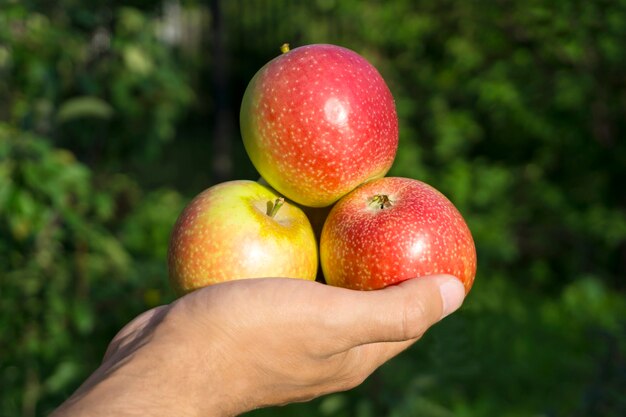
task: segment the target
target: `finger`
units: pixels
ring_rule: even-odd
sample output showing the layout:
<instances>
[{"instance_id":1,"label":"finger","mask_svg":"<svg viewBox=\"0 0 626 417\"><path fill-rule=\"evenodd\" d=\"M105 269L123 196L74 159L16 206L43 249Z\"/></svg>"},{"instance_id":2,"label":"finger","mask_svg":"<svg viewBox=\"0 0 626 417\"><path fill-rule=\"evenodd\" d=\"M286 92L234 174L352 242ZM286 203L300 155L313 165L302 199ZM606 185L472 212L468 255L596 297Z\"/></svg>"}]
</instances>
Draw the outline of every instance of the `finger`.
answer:
<instances>
[{"instance_id":1,"label":"finger","mask_svg":"<svg viewBox=\"0 0 626 417\"><path fill-rule=\"evenodd\" d=\"M341 294L332 304L333 325L336 332L344 342L344 349L359 345L381 342L403 342L420 337L429 327L460 307L465 295L464 285L457 278L445 275L439 275L408 280L400 284L380 290L363 292L353 291Z\"/></svg>"},{"instance_id":2,"label":"finger","mask_svg":"<svg viewBox=\"0 0 626 417\"><path fill-rule=\"evenodd\" d=\"M137 333L144 329L147 326L156 318L160 318L169 306L163 305L164 306L159 306L144 312L138 316L122 328L114 337L107 348L103 358L103 363L116 352L131 341Z\"/></svg>"}]
</instances>

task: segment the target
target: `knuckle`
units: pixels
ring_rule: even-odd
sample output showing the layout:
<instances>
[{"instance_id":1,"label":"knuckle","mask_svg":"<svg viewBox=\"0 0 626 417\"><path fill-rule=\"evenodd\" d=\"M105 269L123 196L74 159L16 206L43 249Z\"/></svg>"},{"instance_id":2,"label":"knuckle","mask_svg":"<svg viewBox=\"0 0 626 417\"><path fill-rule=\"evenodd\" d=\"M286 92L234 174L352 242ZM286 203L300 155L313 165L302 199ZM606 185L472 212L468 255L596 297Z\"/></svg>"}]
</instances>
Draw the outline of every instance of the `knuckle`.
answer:
<instances>
[{"instance_id":1,"label":"knuckle","mask_svg":"<svg viewBox=\"0 0 626 417\"><path fill-rule=\"evenodd\" d=\"M343 358L339 366L335 367L336 371L334 378L336 389L342 391L351 389L363 383L371 373L373 370L370 358L365 354L365 350L361 348L357 348L348 352Z\"/></svg>"},{"instance_id":2,"label":"knuckle","mask_svg":"<svg viewBox=\"0 0 626 417\"><path fill-rule=\"evenodd\" d=\"M400 321L401 325L401 330L400 330L403 340L409 340L421 336L426 330L429 324L429 317L427 305L422 298L408 298L408 297L403 300L402 309L402 316Z\"/></svg>"},{"instance_id":3,"label":"knuckle","mask_svg":"<svg viewBox=\"0 0 626 417\"><path fill-rule=\"evenodd\" d=\"M342 378L338 378L336 382L336 389L339 391L345 391L356 387L362 384L369 375L370 374L366 372L359 369L351 373L343 376Z\"/></svg>"}]
</instances>

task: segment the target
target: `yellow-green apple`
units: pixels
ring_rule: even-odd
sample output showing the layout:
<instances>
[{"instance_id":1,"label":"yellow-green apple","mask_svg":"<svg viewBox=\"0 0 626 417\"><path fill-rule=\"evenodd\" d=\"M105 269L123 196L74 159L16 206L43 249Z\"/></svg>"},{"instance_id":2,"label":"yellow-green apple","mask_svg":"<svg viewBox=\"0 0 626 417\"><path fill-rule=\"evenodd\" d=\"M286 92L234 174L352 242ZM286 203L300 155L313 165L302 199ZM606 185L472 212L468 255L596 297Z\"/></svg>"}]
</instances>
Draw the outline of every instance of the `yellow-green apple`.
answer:
<instances>
[{"instance_id":1,"label":"yellow-green apple","mask_svg":"<svg viewBox=\"0 0 626 417\"><path fill-rule=\"evenodd\" d=\"M310 222L300 208L286 201L272 190L253 181L240 180L222 183L209 188L196 196L182 212L173 229L168 253L169 275L172 286L180 295L208 285L236 279L267 277L285 277L315 280L318 266L317 244Z\"/></svg>"},{"instance_id":2,"label":"yellow-green apple","mask_svg":"<svg viewBox=\"0 0 626 417\"><path fill-rule=\"evenodd\" d=\"M336 203L325 222L321 238L320 249L321 263L326 282L331 285L363 290L379 289L412 278L434 274L452 274L463 282L467 294L473 284L477 264L475 247L471 233L462 216L453 204L438 190L420 181L406 178L389 177L371 181L359 187Z\"/></svg>"},{"instance_id":3,"label":"yellow-green apple","mask_svg":"<svg viewBox=\"0 0 626 417\"><path fill-rule=\"evenodd\" d=\"M316 44L288 50L262 67L251 80L243 97L240 114L240 125L244 146L254 166L271 186L286 197L304 206L323 207L330 205L365 181L384 176L393 163L398 145L398 120L392 94L379 72L364 58L351 50L334 45Z\"/></svg>"},{"instance_id":4,"label":"yellow-green apple","mask_svg":"<svg viewBox=\"0 0 626 417\"><path fill-rule=\"evenodd\" d=\"M312 227L318 243L318 250L319 248L319 241L324 223L332 207L333 206L319 207L307 207L294 202L292 203L301 208L306 215ZM325 282L320 265L318 269L316 280L323 283ZM260 176L258 183L273 190L264 178Z\"/></svg>"},{"instance_id":5,"label":"yellow-green apple","mask_svg":"<svg viewBox=\"0 0 626 417\"><path fill-rule=\"evenodd\" d=\"M329 213L333 206L319 207L310 207L298 204L299 203L291 202L301 208L306 215L310 222L316 237L319 241L324 223ZM256 181L260 184L276 192L262 176Z\"/></svg>"}]
</instances>

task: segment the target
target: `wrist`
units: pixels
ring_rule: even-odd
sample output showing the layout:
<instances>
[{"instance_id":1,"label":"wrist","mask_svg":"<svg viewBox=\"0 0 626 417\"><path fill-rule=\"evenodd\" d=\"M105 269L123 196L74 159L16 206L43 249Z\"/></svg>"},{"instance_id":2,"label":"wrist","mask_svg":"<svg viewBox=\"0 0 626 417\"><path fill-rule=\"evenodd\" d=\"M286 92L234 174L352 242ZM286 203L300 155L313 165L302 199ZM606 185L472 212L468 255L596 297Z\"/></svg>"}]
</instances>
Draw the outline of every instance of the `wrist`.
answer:
<instances>
[{"instance_id":1,"label":"wrist","mask_svg":"<svg viewBox=\"0 0 626 417\"><path fill-rule=\"evenodd\" d=\"M74 395L53 414L54 417L105 416L114 415L124 417L142 416L151 417L173 415L188 417L199 415L185 389L190 381L167 380L171 363L144 348L139 348L131 354L120 359L115 357L102 364Z\"/></svg>"},{"instance_id":2,"label":"wrist","mask_svg":"<svg viewBox=\"0 0 626 417\"><path fill-rule=\"evenodd\" d=\"M150 351L143 355L134 355L133 373L150 380L150 385L138 384L139 391L147 389L159 398L154 401L161 404L161 409L169 411L157 415L198 416L214 416L218 417L235 416L251 409L250 405L251 395L255 390L249 375L241 361L240 346L227 344L228 338L219 329L206 322L197 327L197 317L190 317L190 310L174 308L159 325L150 341L144 347Z\"/></svg>"},{"instance_id":3,"label":"wrist","mask_svg":"<svg viewBox=\"0 0 626 417\"><path fill-rule=\"evenodd\" d=\"M189 333L175 330L182 328L172 320L165 319L149 335L137 337L105 361L75 393L72 397L53 413L53 417L104 416L114 415L124 417L144 416L149 417L174 415L184 417L207 416L233 416L248 410L240 399L245 397L247 380L237 373L233 357L223 358L216 354L215 344L211 337L190 337Z\"/></svg>"}]
</instances>

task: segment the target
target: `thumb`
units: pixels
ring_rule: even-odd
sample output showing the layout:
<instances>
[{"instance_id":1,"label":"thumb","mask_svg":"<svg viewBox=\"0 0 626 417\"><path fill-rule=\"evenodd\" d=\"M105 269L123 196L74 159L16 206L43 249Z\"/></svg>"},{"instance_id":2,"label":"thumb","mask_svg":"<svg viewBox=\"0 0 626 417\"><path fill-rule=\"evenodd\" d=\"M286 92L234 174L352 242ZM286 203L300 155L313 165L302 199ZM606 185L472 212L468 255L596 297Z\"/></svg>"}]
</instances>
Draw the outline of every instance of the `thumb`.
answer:
<instances>
[{"instance_id":1,"label":"thumb","mask_svg":"<svg viewBox=\"0 0 626 417\"><path fill-rule=\"evenodd\" d=\"M354 298L350 304L352 310L349 314L337 315L343 319L337 324L341 329L351 328L347 343L353 346L364 344L382 342L399 342L419 338L431 326L460 307L465 297L465 289L460 280L452 276L446 275L438 275L411 279L381 290L351 293Z\"/></svg>"}]
</instances>

